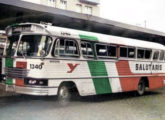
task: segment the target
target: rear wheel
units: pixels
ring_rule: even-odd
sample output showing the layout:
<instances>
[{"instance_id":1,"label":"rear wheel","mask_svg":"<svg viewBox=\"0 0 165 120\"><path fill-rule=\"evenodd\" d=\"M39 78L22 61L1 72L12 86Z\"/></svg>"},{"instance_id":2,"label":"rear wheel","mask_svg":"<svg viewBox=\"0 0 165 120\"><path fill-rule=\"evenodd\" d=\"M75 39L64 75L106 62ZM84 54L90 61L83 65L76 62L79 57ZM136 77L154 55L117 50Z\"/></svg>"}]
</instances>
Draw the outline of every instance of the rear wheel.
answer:
<instances>
[{"instance_id":1,"label":"rear wheel","mask_svg":"<svg viewBox=\"0 0 165 120\"><path fill-rule=\"evenodd\" d=\"M145 93L145 89L146 85L145 87L145 82L142 80L141 79L138 85L138 89L137 92L140 96L144 94Z\"/></svg>"}]
</instances>

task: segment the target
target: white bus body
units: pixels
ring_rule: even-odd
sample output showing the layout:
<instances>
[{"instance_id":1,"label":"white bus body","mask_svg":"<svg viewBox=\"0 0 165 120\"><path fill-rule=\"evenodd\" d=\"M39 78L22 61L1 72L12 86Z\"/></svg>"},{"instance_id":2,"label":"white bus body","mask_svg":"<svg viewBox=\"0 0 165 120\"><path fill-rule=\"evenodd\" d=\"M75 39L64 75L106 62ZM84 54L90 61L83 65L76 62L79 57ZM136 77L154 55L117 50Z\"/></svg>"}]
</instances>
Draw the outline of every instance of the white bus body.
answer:
<instances>
[{"instance_id":1,"label":"white bus body","mask_svg":"<svg viewBox=\"0 0 165 120\"><path fill-rule=\"evenodd\" d=\"M46 25L31 23L23 23L13 26L7 27L8 41L6 51L3 58L2 65L2 73L4 76L6 91L10 91L18 93L33 95L55 95L63 94L63 91L68 92L68 88L76 88L78 92L81 96L102 94L109 93L114 93L138 90L138 94L143 94L146 87L150 90L165 86L165 47L160 44L127 38L82 31Z\"/></svg>"}]
</instances>

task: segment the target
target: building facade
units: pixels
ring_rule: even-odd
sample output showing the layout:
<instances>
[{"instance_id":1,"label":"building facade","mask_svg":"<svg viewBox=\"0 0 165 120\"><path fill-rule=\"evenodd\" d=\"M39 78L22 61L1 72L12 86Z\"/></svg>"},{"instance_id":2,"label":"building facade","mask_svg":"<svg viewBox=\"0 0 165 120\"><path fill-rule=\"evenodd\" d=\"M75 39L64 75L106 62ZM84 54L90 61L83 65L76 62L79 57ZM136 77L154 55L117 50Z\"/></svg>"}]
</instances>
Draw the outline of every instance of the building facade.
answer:
<instances>
[{"instance_id":1,"label":"building facade","mask_svg":"<svg viewBox=\"0 0 165 120\"><path fill-rule=\"evenodd\" d=\"M100 10L99 6L100 0L21 0L24 1L31 2L33 3L40 4L56 8L72 11L80 13L87 14L95 16L100 16Z\"/></svg>"}]
</instances>

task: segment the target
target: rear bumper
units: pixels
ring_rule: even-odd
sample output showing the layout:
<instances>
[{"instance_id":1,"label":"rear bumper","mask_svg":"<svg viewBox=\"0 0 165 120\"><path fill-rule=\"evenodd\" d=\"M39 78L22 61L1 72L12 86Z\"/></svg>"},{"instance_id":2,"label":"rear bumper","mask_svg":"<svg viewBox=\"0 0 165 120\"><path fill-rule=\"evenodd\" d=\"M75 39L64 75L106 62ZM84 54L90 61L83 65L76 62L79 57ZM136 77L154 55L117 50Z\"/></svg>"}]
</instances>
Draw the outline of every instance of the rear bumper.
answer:
<instances>
[{"instance_id":1,"label":"rear bumper","mask_svg":"<svg viewBox=\"0 0 165 120\"><path fill-rule=\"evenodd\" d=\"M46 96L57 95L58 87L26 87L11 85L0 84L0 89L4 90L4 91L17 93L31 95L42 96Z\"/></svg>"}]
</instances>

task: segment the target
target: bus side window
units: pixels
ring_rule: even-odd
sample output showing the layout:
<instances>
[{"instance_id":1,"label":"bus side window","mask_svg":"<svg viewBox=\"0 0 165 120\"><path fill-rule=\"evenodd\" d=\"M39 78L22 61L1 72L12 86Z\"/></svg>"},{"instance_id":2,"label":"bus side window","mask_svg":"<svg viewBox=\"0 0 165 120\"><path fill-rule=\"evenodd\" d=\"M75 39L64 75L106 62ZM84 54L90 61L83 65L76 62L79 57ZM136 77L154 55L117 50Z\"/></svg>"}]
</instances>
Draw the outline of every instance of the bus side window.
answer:
<instances>
[{"instance_id":1,"label":"bus side window","mask_svg":"<svg viewBox=\"0 0 165 120\"><path fill-rule=\"evenodd\" d=\"M163 60L164 58L164 51L162 51L164 50L160 51L160 55L159 60Z\"/></svg>"},{"instance_id":2,"label":"bus side window","mask_svg":"<svg viewBox=\"0 0 165 120\"><path fill-rule=\"evenodd\" d=\"M82 53L85 58L90 58L94 57L93 51L91 43L83 41L81 43L81 49Z\"/></svg>"},{"instance_id":3,"label":"bus side window","mask_svg":"<svg viewBox=\"0 0 165 120\"><path fill-rule=\"evenodd\" d=\"M128 48L128 58L135 58L135 48Z\"/></svg>"},{"instance_id":4,"label":"bus side window","mask_svg":"<svg viewBox=\"0 0 165 120\"><path fill-rule=\"evenodd\" d=\"M143 59L144 57L144 50L142 49L138 49L137 54L137 58Z\"/></svg>"},{"instance_id":5,"label":"bus side window","mask_svg":"<svg viewBox=\"0 0 165 120\"><path fill-rule=\"evenodd\" d=\"M70 39L66 39L60 38L62 39L57 39L56 47L55 48L55 53L54 51L55 54L60 56L63 57L79 57L78 46L75 40Z\"/></svg>"},{"instance_id":6,"label":"bus side window","mask_svg":"<svg viewBox=\"0 0 165 120\"><path fill-rule=\"evenodd\" d=\"M96 52L98 57L102 58L103 56L103 58L108 57L107 46L105 45L100 44L96 44Z\"/></svg>"},{"instance_id":7,"label":"bus side window","mask_svg":"<svg viewBox=\"0 0 165 120\"><path fill-rule=\"evenodd\" d=\"M128 57L128 53L127 55L128 51L128 48L126 47L120 47L120 57L127 58Z\"/></svg>"},{"instance_id":8,"label":"bus side window","mask_svg":"<svg viewBox=\"0 0 165 120\"><path fill-rule=\"evenodd\" d=\"M158 60L159 56L159 51L155 51L153 56L153 60Z\"/></svg>"},{"instance_id":9,"label":"bus side window","mask_svg":"<svg viewBox=\"0 0 165 120\"><path fill-rule=\"evenodd\" d=\"M152 50L145 50L145 59L150 59L151 58Z\"/></svg>"},{"instance_id":10,"label":"bus side window","mask_svg":"<svg viewBox=\"0 0 165 120\"><path fill-rule=\"evenodd\" d=\"M117 47L115 46L110 45L109 47L108 45L108 56L113 57L117 57Z\"/></svg>"}]
</instances>

